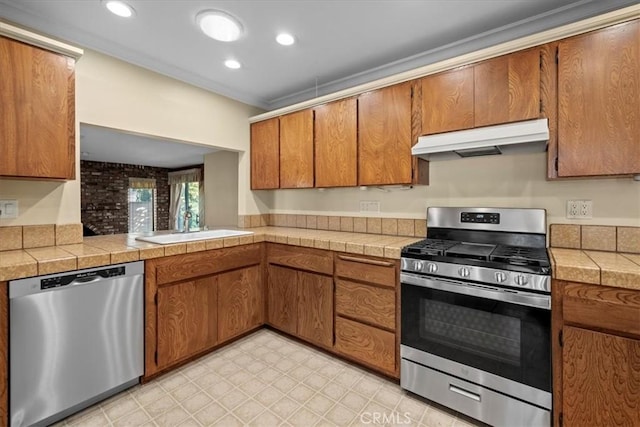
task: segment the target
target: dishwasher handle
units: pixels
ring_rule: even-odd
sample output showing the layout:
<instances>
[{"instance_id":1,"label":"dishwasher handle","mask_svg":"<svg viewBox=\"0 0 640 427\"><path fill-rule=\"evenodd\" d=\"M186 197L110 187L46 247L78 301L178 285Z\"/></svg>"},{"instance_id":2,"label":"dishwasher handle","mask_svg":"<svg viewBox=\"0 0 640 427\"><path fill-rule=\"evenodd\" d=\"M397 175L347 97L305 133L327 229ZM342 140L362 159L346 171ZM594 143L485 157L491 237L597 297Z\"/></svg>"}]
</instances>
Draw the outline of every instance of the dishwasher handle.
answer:
<instances>
[{"instance_id":1,"label":"dishwasher handle","mask_svg":"<svg viewBox=\"0 0 640 427\"><path fill-rule=\"evenodd\" d=\"M40 293L48 292L67 289L72 286L87 285L107 280L111 280L138 275L144 274L144 262L134 262L132 263L122 264L63 273L18 280L9 282L9 298L12 299Z\"/></svg>"}]
</instances>

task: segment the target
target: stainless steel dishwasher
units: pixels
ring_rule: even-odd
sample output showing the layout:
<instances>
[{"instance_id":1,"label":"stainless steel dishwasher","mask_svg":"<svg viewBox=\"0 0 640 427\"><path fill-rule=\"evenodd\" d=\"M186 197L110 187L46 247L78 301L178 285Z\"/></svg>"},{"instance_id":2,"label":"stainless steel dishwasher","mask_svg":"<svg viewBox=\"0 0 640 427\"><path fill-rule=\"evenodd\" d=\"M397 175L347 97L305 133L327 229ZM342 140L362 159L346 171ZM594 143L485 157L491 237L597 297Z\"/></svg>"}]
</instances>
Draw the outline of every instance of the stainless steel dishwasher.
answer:
<instances>
[{"instance_id":1,"label":"stainless steel dishwasher","mask_svg":"<svg viewBox=\"0 0 640 427\"><path fill-rule=\"evenodd\" d=\"M143 338L143 262L123 264L18 280L9 283L10 317L10 422L11 427L48 425L139 382L144 369Z\"/></svg>"}]
</instances>

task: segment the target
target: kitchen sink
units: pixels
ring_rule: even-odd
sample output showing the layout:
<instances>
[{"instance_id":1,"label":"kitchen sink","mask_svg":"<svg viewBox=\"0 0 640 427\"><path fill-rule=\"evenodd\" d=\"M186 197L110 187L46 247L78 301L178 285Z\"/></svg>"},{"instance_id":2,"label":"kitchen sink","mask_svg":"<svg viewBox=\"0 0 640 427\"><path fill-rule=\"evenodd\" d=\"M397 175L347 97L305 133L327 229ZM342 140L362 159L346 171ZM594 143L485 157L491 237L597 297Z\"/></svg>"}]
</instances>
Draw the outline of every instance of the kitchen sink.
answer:
<instances>
[{"instance_id":1,"label":"kitchen sink","mask_svg":"<svg viewBox=\"0 0 640 427\"><path fill-rule=\"evenodd\" d=\"M229 230L223 229L219 229L215 230L208 230L195 232L166 234L151 236L146 236L136 237L136 240L141 241L158 244L171 244L188 242L202 240L240 236L254 234L250 231Z\"/></svg>"}]
</instances>

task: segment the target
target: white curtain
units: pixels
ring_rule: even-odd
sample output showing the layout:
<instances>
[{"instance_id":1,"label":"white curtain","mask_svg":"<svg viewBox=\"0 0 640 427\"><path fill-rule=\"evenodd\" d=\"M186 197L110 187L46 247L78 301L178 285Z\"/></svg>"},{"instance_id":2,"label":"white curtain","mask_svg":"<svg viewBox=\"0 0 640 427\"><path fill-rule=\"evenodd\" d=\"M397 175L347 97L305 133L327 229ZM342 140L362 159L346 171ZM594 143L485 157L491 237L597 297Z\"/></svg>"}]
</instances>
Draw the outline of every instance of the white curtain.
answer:
<instances>
[{"instance_id":1,"label":"white curtain","mask_svg":"<svg viewBox=\"0 0 640 427\"><path fill-rule=\"evenodd\" d=\"M178 183L170 185L170 214L169 223L172 230L178 230L178 211L183 190L184 186L182 183Z\"/></svg>"}]
</instances>

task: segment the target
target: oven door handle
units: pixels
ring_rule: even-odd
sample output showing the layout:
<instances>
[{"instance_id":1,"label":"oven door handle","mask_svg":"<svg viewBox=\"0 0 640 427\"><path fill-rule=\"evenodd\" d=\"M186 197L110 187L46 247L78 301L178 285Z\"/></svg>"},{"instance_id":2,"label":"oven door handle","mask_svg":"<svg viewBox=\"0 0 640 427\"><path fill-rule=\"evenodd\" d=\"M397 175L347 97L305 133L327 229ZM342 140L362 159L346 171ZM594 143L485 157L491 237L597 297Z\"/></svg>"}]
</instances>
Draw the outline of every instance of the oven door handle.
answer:
<instances>
[{"instance_id":1,"label":"oven door handle","mask_svg":"<svg viewBox=\"0 0 640 427\"><path fill-rule=\"evenodd\" d=\"M440 278L433 278L402 272L401 275L401 283L465 295L510 303L537 308L551 310L551 299L550 295L544 295L503 288L495 287L488 285L470 283L451 280Z\"/></svg>"}]
</instances>

